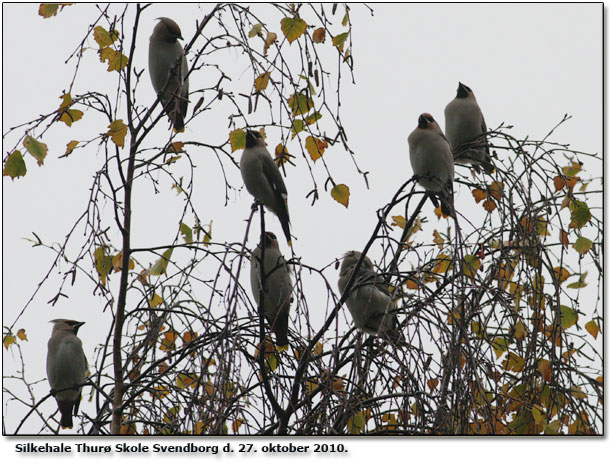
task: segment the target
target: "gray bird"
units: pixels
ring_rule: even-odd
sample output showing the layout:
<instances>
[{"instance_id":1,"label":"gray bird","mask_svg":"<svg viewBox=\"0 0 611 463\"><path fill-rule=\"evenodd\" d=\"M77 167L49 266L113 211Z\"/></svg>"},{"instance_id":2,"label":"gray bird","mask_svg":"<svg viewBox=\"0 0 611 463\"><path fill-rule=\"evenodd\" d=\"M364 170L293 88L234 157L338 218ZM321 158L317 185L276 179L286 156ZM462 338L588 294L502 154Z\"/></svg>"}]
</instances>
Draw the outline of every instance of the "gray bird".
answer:
<instances>
[{"instance_id":1,"label":"gray bird","mask_svg":"<svg viewBox=\"0 0 611 463\"><path fill-rule=\"evenodd\" d=\"M278 243L275 234L266 231L263 241L253 251L251 257L251 271L250 275L252 292L258 306L262 295L262 310L276 338L276 344L280 346L288 346L288 323L291 299L292 283L289 269L285 260L280 252ZM263 292L261 283L262 279L261 262L263 258L263 270L265 274Z\"/></svg>"},{"instance_id":2,"label":"gray bird","mask_svg":"<svg viewBox=\"0 0 611 463\"><path fill-rule=\"evenodd\" d=\"M436 195L440 199L442 212L448 216L454 216L453 188L454 168L454 162L449 143L434 118L429 113L424 113L419 116L417 128L412 131L408 138L411 165L415 176L418 182L427 192L433 203L437 206Z\"/></svg>"},{"instance_id":3,"label":"gray bird","mask_svg":"<svg viewBox=\"0 0 611 463\"><path fill-rule=\"evenodd\" d=\"M246 146L243 152L240 163L241 174L246 188L250 194L278 217L289 246L291 245L290 222L287 201L287 190L279 169L267 149L260 133L249 129L246 133Z\"/></svg>"},{"instance_id":4,"label":"gray bird","mask_svg":"<svg viewBox=\"0 0 611 463\"><path fill-rule=\"evenodd\" d=\"M161 99L164 109L171 121L175 130L180 133L184 128L184 120L187 114L189 82L187 75L188 71L188 66L183 47L177 40L182 38L181 31L178 25L172 19L161 17L156 25L150 38L149 47L149 71L153 87L157 95L162 94Z\"/></svg>"},{"instance_id":5,"label":"gray bird","mask_svg":"<svg viewBox=\"0 0 611 463\"><path fill-rule=\"evenodd\" d=\"M80 404L82 388L81 384L85 382L88 370L86 357L83 350L81 341L77 336L78 329L85 323L72 320L62 319L56 319L51 321L54 325L51 337L48 342L48 350L46 367L48 379L51 387L51 391L57 402L61 416L60 425L64 428L73 428L72 415L77 413Z\"/></svg>"},{"instance_id":6,"label":"gray bird","mask_svg":"<svg viewBox=\"0 0 611 463\"><path fill-rule=\"evenodd\" d=\"M365 256L358 270L357 275L346 300L346 304L352 316L355 326L360 330L372 335L385 337L396 343L404 338L398 330L397 318L394 312L395 308L387 287L381 277L375 273L371 260ZM349 280L357 265L362 253L353 250L344 254L339 276L338 285L341 295L345 292Z\"/></svg>"},{"instance_id":7,"label":"gray bird","mask_svg":"<svg viewBox=\"0 0 611 463\"><path fill-rule=\"evenodd\" d=\"M489 175L494 170L486 137L482 135L487 133L487 127L481 110L471 89L467 86L459 82L456 98L445 107L445 134L451 146L456 164L471 165L478 171L480 165Z\"/></svg>"}]
</instances>

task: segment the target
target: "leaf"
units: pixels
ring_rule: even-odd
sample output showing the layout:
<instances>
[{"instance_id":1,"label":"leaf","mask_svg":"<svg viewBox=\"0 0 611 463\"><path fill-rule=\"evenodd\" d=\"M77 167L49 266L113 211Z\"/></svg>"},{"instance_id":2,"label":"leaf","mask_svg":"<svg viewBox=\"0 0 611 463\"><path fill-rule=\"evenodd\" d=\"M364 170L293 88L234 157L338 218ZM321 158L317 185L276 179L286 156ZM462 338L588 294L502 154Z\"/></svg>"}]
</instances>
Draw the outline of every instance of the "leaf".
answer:
<instances>
[{"instance_id":1,"label":"leaf","mask_svg":"<svg viewBox=\"0 0 611 463\"><path fill-rule=\"evenodd\" d=\"M269 83L270 77L270 72L265 72L261 74L255 79L254 86L256 92L260 92L266 89Z\"/></svg>"},{"instance_id":2,"label":"leaf","mask_svg":"<svg viewBox=\"0 0 611 463\"><path fill-rule=\"evenodd\" d=\"M262 34L262 24L260 23L258 23L253 26L248 35L250 39L256 36L261 36Z\"/></svg>"},{"instance_id":3,"label":"leaf","mask_svg":"<svg viewBox=\"0 0 611 463\"><path fill-rule=\"evenodd\" d=\"M70 110L65 110L61 115L59 119L60 121L65 123L66 125L70 127L71 126L73 122L75 122L79 120L83 117L83 112L79 110L69 109Z\"/></svg>"},{"instance_id":4,"label":"leaf","mask_svg":"<svg viewBox=\"0 0 611 463\"><path fill-rule=\"evenodd\" d=\"M497 181L493 181L487 188L489 194L497 200L500 201L502 197L503 187L504 187L503 182Z\"/></svg>"},{"instance_id":5,"label":"leaf","mask_svg":"<svg viewBox=\"0 0 611 463\"><path fill-rule=\"evenodd\" d=\"M232 431L236 434L243 423L243 419L241 418L237 418L239 419L234 420L232 424Z\"/></svg>"},{"instance_id":6,"label":"leaf","mask_svg":"<svg viewBox=\"0 0 611 463\"><path fill-rule=\"evenodd\" d=\"M213 220L211 220L208 225L208 230L202 229L204 233L204 235L203 242L205 246L209 246L209 244L212 238L212 228Z\"/></svg>"},{"instance_id":7,"label":"leaf","mask_svg":"<svg viewBox=\"0 0 611 463\"><path fill-rule=\"evenodd\" d=\"M22 328L17 331L17 336L20 340L24 341L28 341L27 336L25 332L25 329Z\"/></svg>"},{"instance_id":8,"label":"leaf","mask_svg":"<svg viewBox=\"0 0 611 463\"><path fill-rule=\"evenodd\" d=\"M105 135L109 136L115 145L120 147L124 147L125 137L127 133L127 126L124 124L122 118L114 121L108 126L109 128Z\"/></svg>"},{"instance_id":9,"label":"leaf","mask_svg":"<svg viewBox=\"0 0 611 463\"><path fill-rule=\"evenodd\" d=\"M560 282L561 283L567 280L570 276L570 272L566 269L563 267L554 267L554 278Z\"/></svg>"},{"instance_id":10,"label":"leaf","mask_svg":"<svg viewBox=\"0 0 611 463\"><path fill-rule=\"evenodd\" d=\"M299 119L295 119L292 124L291 131L292 137L290 138L293 138L299 133L305 129L305 125L306 125L304 121Z\"/></svg>"},{"instance_id":11,"label":"leaf","mask_svg":"<svg viewBox=\"0 0 611 463\"><path fill-rule=\"evenodd\" d=\"M290 96L288 102L290 108L293 116L309 113L308 112L312 109L314 105L313 99L303 92L298 92L300 93L295 93Z\"/></svg>"},{"instance_id":12,"label":"leaf","mask_svg":"<svg viewBox=\"0 0 611 463\"><path fill-rule=\"evenodd\" d=\"M574 162L570 165L562 168L562 174L568 177L572 177L577 175L581 170L582 168L582 164L578 162Z\"/></svg>"},{"instance_id":13,"label":"leaf","mask_svg":"<svg viewBox=\"0 0 611 463\"><path fill-rule=\"evenodd\" d=\"M4 336L3 341L4 348L8 350L9 346L15 342L16 342L16 337L12 335L9 334Z\"/></svg>"},{"instance_id":14,"label":"leaf","mask_svg":"<svg viewBox=\"0 0 611 463\"><path fill-rule=\"evenodd\" d=\"M149 271L150 275L158 275L165 274L167 269L168 264L171 256L173 252L173 248L168 248L162 255L154 264Z\"/></svg>"},{"instance_id":15,"label":"leaf","mask_svg":"<svg viewBox=\"0 0 611 463\"><path fill-rule=\"evenodd\" d=\"M230 132L229 137L230 145L231 143L232 152L245 148L246 144L246 134L244 130L240 129L237 129Z\"/></svg>"},{"instance_id":16,"label":"leaf","mask_svg":"<svg viewBox=\"0 0 611 463\"><path fill-rule=\"evenodd\" d=\"M176 384L179 389L184 389L188 387L195 389L200 376L194 373L178 373L176 380Z\"/></svg>"},{"instance_id":17,"label":"leaf","mask_svg":"<svg viewBox=\"0 0 611 463\"><path fill-rule=\"evenodd\" d=\"M549 361L545 359L540 359L538 362L537 367L538 371L542 374L543 378L546 382L550 382L551 380L551 365Z\"/></svg>"},{"instance_id":18,"label":"leaf","mask_svg":"<svg viewBox=\"0 0 611 463\"><path fill-rule=\"evenodd\" d=\"M14 152L10 154L5 163L3 171L3 176L9 176L13 179L20 177L25 176L27 172L27 169L21 153L19 150L15 150Z\"/></svg>"},{"instance_id":19,"label":"leaf","mask_svg":"<svg viewBox=\"0 0 611 463\"><path fill-rule=\"evenodd\" d=\"M523 358L512 352L509 352L503 365L503 369L510 371L519 372L523 370L524 366L524 358Z\"/></svg>"},{"instance_id":20,"label":"leaf","mask_svg":"<svg viewBox=\"0 0 611 463\"><path fill-rule=\"evenodd\" d=\"M555 192L557 192L563 189L566 183L564 177L559 175L555 177L554 177L553 181L555 189Z\"/></svg>"},{"instance_id":21,"label":"leaf","mask_svg":"<svg viewBox=\"0 0 611 463\"><path fill-rule=\"evenodd\" d=\"M526 330L524 324L519 319L514 326L514 336L516 340L523 340L526 334Z\"/></svg>"},{"instance_id":22,"label":"leaf","mask_svg":"<svg viewBox=\"0 0 611 463\"><path fill-rule=\"evenodd\" d=\"M491 198L487 198L482 204L482 207L489 213L493 211L493 210L497 208L496 202L492 199Z\"/></svg>"},{"instance_id":23,"label":"leaf","mask_svg":"<svg viewBox=\"0 0 611 463\"><path fill-rule=\"evenodd\" d=\"M322 118L322 114L320 112L316 111L315 110L312 114L308 115L305 119L305 123L308 125L310 125L314 123Z\"/></svg>"},{"instance_id":24,"label":"leaf","mask_svg":"<svg viewBox=\"0 0 611 463\"><path fill-rule=\"evenodd\" d=\"M427 380L427 386L428 386L430 391L433 392L434 390L437 386L439 382L440 381L436 378L432 378L432 379Z\"/></svg>"},{"instance_id":25,"label":"leaf","mask_svg":"<svg viewBox=\"0 0 611 463\"><path fill-rule=\"evenodd\" d=\"M349 35L349 32L345 32L340 34L339 34L333 38L333 45L337 47L338 48L340 52L343 52L345 43Z\"/></svg>"},{"instance_id":26,"label":"leaf","mask_svg":"<svg viewBox=\"0 0 611 463\"><path fill-rule=\"evenodd\" d=\"M439 254L436 259L436 264L431 273L443 274L447 273L452 263L452 259L448 255L444 254Z\"/></svg>"},{"instance_id":27,"label":"leaf","mask_svg":"<svg viewBox=\"0 0 611 463\"><path fill-rule=\"evenodd\" d=\"M162 297L160 296L156 293L154 293L153 297L148 300L150 309L153 309L158 307L164 302Z\"/></svg>"},{"instance_id":28,"label":"leaf","mask_svg":"<svg viewBox=\"0 0 611 463\"><path fill-rule=\"evenodd\" d=\"M561 324L562 328L566 330L572 326L577 322L578 318L578 313L573 309L569 306L561 305L560 308Z\"/></svg>"},{"instance_id":29,"label":"leaf","mask_svg":"<svg viewBox=\"0 0 611 463\"><path fill-rule=\"evenodd\" d=\"M406 223L406 218L400 215L396 216L391 217L393 221L390 226L401 228L399 229L405 229Z\"/></svg>"},{"instance_id":30,"label":"leaf","mask_svg":"<svg viewBox=\"0 0 611 463\"><path fill-rule=\"evenodd\" d=\"M126 56L119 52L109 47L99 50L100 58L100 62L108 61L108 66L107 71L110 72L115 71L119 71L127 66L129 60Z\"/></svg>"},{"instance_id":31,"label":"leaf","mask_svg":"<svg viewBox=\"0 0 611 463\"><path fill-rule=\"evenodd\" d=\"M568 228L575 228L580 229L584 226L590 221L592 216L589 208L587 203L577 200L572 200L569 205L569 208L571 212L571 221Z\"/></svg>"},{"instance_id":32,"label":"leaf","mask_svg":"<svg viewBox=\"0 0 611 463\"><path fill-rule=\"evenodd\" d=\"M62 11L65 6L71 5L71 3L42 3L39 7L38 14L44 18L49 18L56 15L58 11ZM61 10L58 9L61 7Z\"/></svg>"},{"instance_id":33,"label":"leaf","mask_svg":"<svg viewBox=\"0 0 611 463\"><path fill-rule=\"evenodd\" d=\"M100 49L108 47L114 43L119 37L117 30L112 30L109 32L105 30L102 26L96 26L94 29L94 39L97 43Z\"/></svg>"},{"instance_id":34,"label":"leaf","mask_svg":"<svg viewBox=\"0 0 611 463\"><path fill-rule=\"evenodd\" d=\"M349 199L350 193L349 187L344 184L338 184L333 187L331 191L331 196L338 202L348 208Z\"/></svg>"},{"instance_id":35,"label":"leaf","mask_svg":"<svg viewBox=\"0 0 611 463\"><path fill-rule=\"evenodd\" d=\"M112 257L112 268L115 272L119 272L121 271L121 267L123 263L122 260L122 252L121 252L116 255ZM134 260L130 258L128 265L128 269L132 271L135 267L135 265Z\"/></svg>"},{"instance_id":36,"label":"leaf","mask_svg":"<svg viewBox=\"0 0 611 463\"><path fill-rule=\"evenodd\" d=\"M584 255L590 250L592 245L592 241L582 236L580 236L573 245L573 247L580 255Z\"/></svg>"},{"instance_id":37,"label":"leaf","mask_svg":"<svg viewBox=\"0 0 611 463\"><path fill-rule=\"evenodd\" d=\"M163 337L160 346L160 350L168 352L174 350L176 347L176 341L178 338L178 333L170 328L169 330L163 333Z\"/></svg>"},{"instance_id":38,"label":"leaf","mask_svg":"<svg viewBox=\"0 0 611 463\"><path fill-rule=\"evenodd\" d=\"M107 254L107 246L99 246L94 252L94 259L96 268L101 282L103 286L106 286L107 277L110 273L112 269L112 257Z\"/></svg>"},{"instance_id":39,"label":"leaf","mask_svg":"<svg viewBox=\"0 0 611 463\"><path fill-rule=\"evenodd\" d=\"M579 289L587 286L587 283L585 282L588 272L584 272L584 273L579 275L579 280L570 284L567 285L567 288L575 289Z\"/></svg>"},{"instance_id":40,"label":"leaf","mask_svg":"<svg viewBox=\"0 0 611 463\"><path fill-rule=\"evenodd\" d=\"M180 227L180 233L182 234L183 238L186 243L192 243L193 241L193 236L192 229L187 225L181 222Z\"/></svg>"},{"instance_id":41,"label":"leaf","mask_svg":"<svg viewBox=\"0 0 611 463\"><path fill-rule=\"evenodd\" d=\"M473 280L477 271L481 267L481 262L479 258L475 256L471 255L465 255L462 265L463 273L469 278Z\"/></svg>"},{"instance_id":42,"label":"leaf","mask_svg":"<svg viewBox=\"0 0 611 463\"><path fill-rule=\"evenodd\" d=\"M478 203L487 197L487 195L486 191L483 190L478 188L476 188L472 190L472 194L476 202L477 203Z\"/></svg>"},{"instance_id":43,"label":"leaf","mask_svg":"<svg viewBox=\"0 0 611 463\"><path fill-rule=\"evenodd\" d=\"M286 17L281 20L281 29L284 35L290 43L291 43L301 36L305 31L307 27L307 23L299 17Z\"/></svg>"},{"instance_id":44,"label":"leaf","mask_svg":"<svg viewBox=\"0 0 611 463\"><path fill-rule=\"evenodd\" d=\"M264 47L264 55L266 55L269 48L277 39L277 34L273 32L268 32L265 40Z\"/></svg>"},{"instance_id":45,"label":"leaf","mask_svg":"<svg viewBox=\"0 0 611 463\"><path fill-rule=\"evenodd\" d=\"M38 161L38 165L41 166L44 164L44 158L46 157L48 150L47 145L43 143L38 141L29 135L25 137L23 142L24 146L29 153Z\"/></svg>"},{"instance_id":46,"label":"leaf","mask_svg":"<svg viewBox=\"0 0 611 463\"><path fill-rule=\"evenodd\" d=\"M562 423L558 420L554 420L554 421L548 423L544 428L544 434L547 435L557 435Z\"/></svg>"},{"instance_id":47,"label":"leaf","mask_svg":"<svg viewBox=\"0 0 611 463\"><path fill-rule=\"evenodd\" d=\"M599 332L599 328L597 324L593 319L585 324L585 328L594 338L595 340L597 337Z\"/></svg>"},{"instance_id":48,"label":"leaf","mask_svg":"<svg viewBox=\"0 0 611 463\"><path fill-rule=\"evenodd\" d=\"M569 242L568 233L566 232L562 229L560 229L559 234L559 239L563 247L566 249L568 248Z\"/></svg>"},{"instance_id":49,"label":"leaf","mask_svg":"<svg viewBox=\"0 0 611 463\"><path fill-rule=\"evenodd\" d=\"M64 156L69 156L78 145L79 142L75 140L71 140L67 145L66 151L64 154Z\"/></svg>"},{"instance_id":50,"label":"leaf","mask_svg":"<svg viewBox=\"0 0 611 463\"><path fill-rule=\"evenodd\" d=\"M587 398L587 394L583 392L582 387L576 385L571 387L571 395L577 399L585 399Z\"/></svg>"},{"instance_id":51,"label":"leaf","mask_svg":"<svg viewBox=\"0 0 611 463\"><path fill-rule=\"evenodd\" d=\"M508 348L508 344L509 344L507 339L503 337L496 337L492 342L492 347L495 352L497 359L501 357L502 356L504 352L506 352Z\"/></svg>"},{"instance_id":52,"label":"leaf","mask_svg":"<svg viewBox=\"0 0 611 463\"><path fill-rule=\"evenodd\" d=\"M361 432L365 426L366 422L363 412L358 412L353 416L349 418L347 423L348 429L350 434L357 434Z\"/></svg>"},{"instance_id":53,"label":"leaf","mask_svg":"<svg viewBox=\"0 0 611 463\"><path fill-rule=\"evenodd\" d=\"M312 37L314 43L323 43L325 39L325 30L323 27L319 27L313 32Z\"/></svg>"},{"instance_id":54,"label":"leaf","mask_svg":"<svg viewBox=\"0 0 611 463\"><path fill-rule=\"evenodd\" d=\"M319 159L323 155L325 150L328 146L328 141L319 139L312 136L308 136L306 140L305 146L311 158L314 162Z\"/></svg>"},{"instance_id":55,"label":"leaf","mask_svg":"<svg viewBox=\"0 0 611 463\"><path fill-rule=\"evenodd\" d=\"M275 161L278 167L282 167L285 163L289 162L292 155L289 154L287 149L286 146L280 143L276 146L274 154L275 156Z\"/></svg>"}]
</instances>

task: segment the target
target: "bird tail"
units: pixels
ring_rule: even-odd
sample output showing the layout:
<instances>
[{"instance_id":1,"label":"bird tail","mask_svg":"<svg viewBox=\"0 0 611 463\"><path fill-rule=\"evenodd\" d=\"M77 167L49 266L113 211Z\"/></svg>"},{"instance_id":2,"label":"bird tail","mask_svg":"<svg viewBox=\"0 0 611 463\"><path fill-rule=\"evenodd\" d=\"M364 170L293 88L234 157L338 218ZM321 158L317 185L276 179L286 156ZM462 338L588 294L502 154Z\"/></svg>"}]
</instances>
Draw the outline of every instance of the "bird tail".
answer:
<instances>
[{"instance_id":1,"label":"bird tail","mask_svg":"<svg viewBox=\"0 0 611 463\"><path fill-rule=\"evenodd\" d=\"M60 424L62 428L72 428L73 426L72 414L74 406L74 403L71 401L58 401L59 409L61 416Z\"/></svg>"},{"instance_id":2,"label":"bird tail","mask_svg":"<svg viewBox=\"0 0 611 463\"><path fill-rule=\"evenodd\" d=\"M278 213L278 217L288 244L292 247L292 241L290 231L290 222L287 204L286 205L286 201L282 201Z\"/></svg>"},{"instance_id":3,"label":"bird tail","mask_svg":"<svg viewBox=\"0 0 611 463\"><path fill-rule=\"evenodd\" d=\"M276 339L276 346L286 346L289 344L288 337L288 320L289 316L288 311L282 310L278 314L274 320L267 320L270 321L271 328L275 335Z\"/></svg>"}]
</instances>

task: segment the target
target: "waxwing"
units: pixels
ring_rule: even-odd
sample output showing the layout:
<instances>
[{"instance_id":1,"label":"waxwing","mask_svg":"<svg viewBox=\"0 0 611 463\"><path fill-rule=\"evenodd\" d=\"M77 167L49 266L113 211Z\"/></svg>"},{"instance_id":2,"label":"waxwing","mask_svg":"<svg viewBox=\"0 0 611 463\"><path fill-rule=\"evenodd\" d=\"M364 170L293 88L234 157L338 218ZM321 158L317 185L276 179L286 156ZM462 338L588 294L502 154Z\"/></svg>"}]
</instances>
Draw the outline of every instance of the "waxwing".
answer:
<instances>
[{"instance_id":1,"label":"waxwing","mask_svg":"<svg viewBox=\"0 0 611 463\"><path fill-rule=\"evenodd\" d=\"M48 379L51 387L51 391L57 402L61 416L60 425L64 428L72 428L73 424L72 418L78 411L81 398L82 385L86 379L88 370L86 357L83 350L81 341L77 336L78 329L85 323L72 320L62 319L56 319L51 321L54 325L51 337L48 342L48 350L46 367Z\"/></svg>"},{"instance_id":2,"label":"waxwing","mask_svg":"<svg viewBox=\"0 0 611 463\"><path fill-rule=\"evenodd\" d=\"M350 312L356 327L360 330L372 335L381 336L398 343L403 338L397 327L397 319L394 312L395 308L387 287L382 278L376 274L370 259L365 256L358 269L356 277L346 300L346 304ZM362 255L359 251L349 251L343 257L339 276L338 285L341 295L345 292L348 283Z\"/></svg>"},{"instance_id":3,"label":"waxwing","mask_svg":"<svg viewBox=\"0 0 611 463\"><path fill-rule=\"evenodd\" d=\"M472 165L479 172L479 165L489 174L493 172L494 167L492 163L486 137L482 135L487 132L487 127L481 110L471 89L467 86L459 82L456 98L445 107L445 133L450 144L455 162L459 164Z\"/></svg>"},{"instance_id":4,"label":"waxwing","mask_svg":"<svg viewBox=\"0 0 611 463\"><path fill-rule=\"evenodd\" d=\"M176 131L180 133L184 128L184 121L187 112L189 83L188 78L188 66L183 47L177 40L182 38L181 31L178 25L171 19L162 17L156 25L150 38L149 47L149 71L153 87L158 95L162 93L161 102Z\"/></svg>"},{"instance_id":5,"label":"waxwing","mask_svg":"<svg viewBox=\"0 0 611 463\"><path fill-rule=\"evenodd\" d=\"M449 143L434 118L429 113L424 113L419 116L417 128L412 131L408 138L411 165L415 176L418 182L428 193L433 203L437 206L436 195L440 199L442 212L448 216L454 216L453 191L454 163Z\"/></svg>"},{"instance_id":6,"label":"waxwing","mask_svg":"<svg viewBox=\"0 0 611 463\"><path fill-rule=\"evenodd\" d=\"M289 246L291 245L290 224L287 202L287 190L279 169L267 149L260 132L249 130L246 134L246 146L243 152L240 163L241 174L246 188L250 194L278 217Z\"/></svg>"},{"instance_id":7,"label":"waxwing","mask_svg":"<svg viewBox=\"0 0 611 463\"><path fill-rule=\"evenodd\" d=\"M251 286L254 298L258 306L262 301L262 310L276 338L276 343L279 347L288 345L288 323L291 298L292 283L290 273L286 262L280 251L275 234L266 232L262 241L253 251L251 257ZM263 258L264 284L263 291L261 285L262 279L261 262Z\"/></svg>"}]
</instances>

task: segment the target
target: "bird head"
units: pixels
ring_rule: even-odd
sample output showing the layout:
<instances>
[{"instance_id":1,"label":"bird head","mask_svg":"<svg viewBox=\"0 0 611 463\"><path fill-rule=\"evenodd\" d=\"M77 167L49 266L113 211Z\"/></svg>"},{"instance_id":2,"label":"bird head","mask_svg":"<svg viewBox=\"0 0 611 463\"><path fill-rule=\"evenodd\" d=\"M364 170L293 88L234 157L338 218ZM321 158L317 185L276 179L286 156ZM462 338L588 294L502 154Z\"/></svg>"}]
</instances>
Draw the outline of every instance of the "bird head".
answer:
<instances>
[{"instance_id":1,"label":"bird head","mask_svg":"<svg viewBox=\"0 0 611 463\"><path fill-rule=\"evenodd\" d=\"M419 116L418 121L418 128L424 129L429 128L432 124L436 124L436 122L431 114L428 113L424 113Z\"/></svg>"},{"instance_id":2,"label":"bird head","mask_svg":"<svg viewBox=\"0 0 611 463\"><path fill-rule=\"evenodd\" d=\"M260 132L253 130L247 130L246 133L246 148L250 148L256 146L257 144L261 144L264 145L265 143L262 136Z\"/></svg>"},{"instance_id":3,"label":"bird head","mask_svg":"<svg viewBox=\"0 0 611 463\"><path fill-rule=\"evenodd\" d=\"M76 335L79 329L85 322L81 322L73 320L65 319L55 319L50 322L54 324L53 332L60 331L70 332Z\"/></svg>"},{"instance_id":4,"label":"bird head","mask_svg":"<svg viewBox=\"0 0 611 463\"><path fill-rule=\"evenodd\" d=\"M183 39L180 28L176 22L169 18L165 17L156 18L160 21L156 26L154 33L158 33L160 37L164 37L166 41L171 43L176 42L177 39Z\"/></svg>"},{"instance_id":5,"label":"bird head","mask_svg":"<svg viewBox=\"0 0 611 463\"><path fill-rule=\"evenodd\" d=\"M274 233L270 232L265 232L264 237L264 246L267 248L279 248L276 235Z\"/></svg>"},{"instance_id":6,"label":"bird head","mask_svg":"<svg viewBox=\"0 0 611 463\"><path fill-rule=\"evenodd\" d=\"M466 98L471 94L473 94L472 90L467 86L459 81L459 85L457 91L457 98Z\"/></svg>"}]
</instances>

